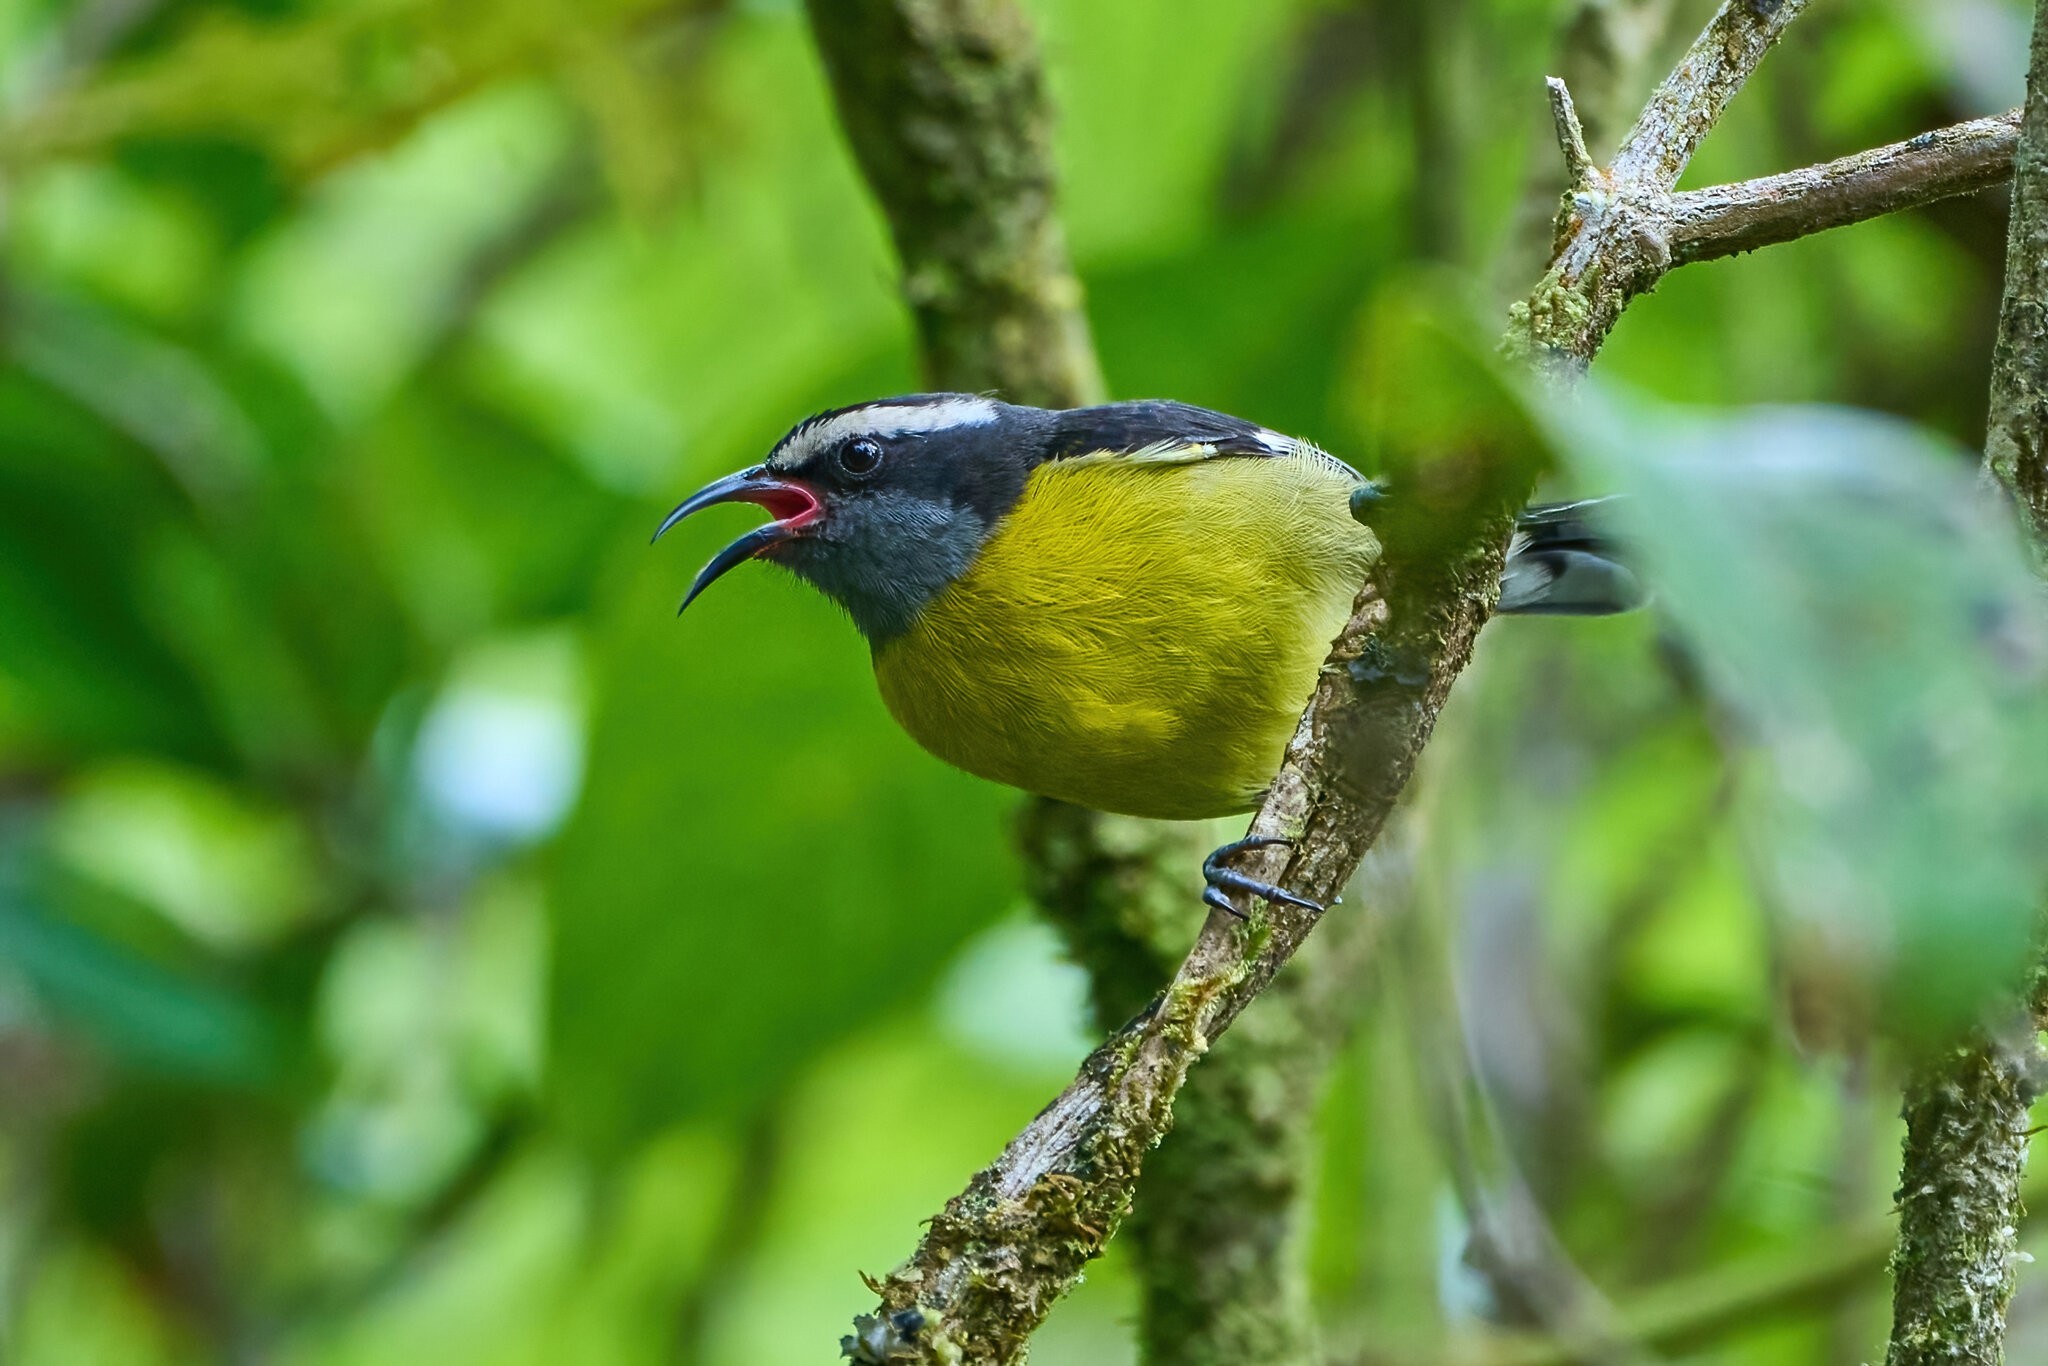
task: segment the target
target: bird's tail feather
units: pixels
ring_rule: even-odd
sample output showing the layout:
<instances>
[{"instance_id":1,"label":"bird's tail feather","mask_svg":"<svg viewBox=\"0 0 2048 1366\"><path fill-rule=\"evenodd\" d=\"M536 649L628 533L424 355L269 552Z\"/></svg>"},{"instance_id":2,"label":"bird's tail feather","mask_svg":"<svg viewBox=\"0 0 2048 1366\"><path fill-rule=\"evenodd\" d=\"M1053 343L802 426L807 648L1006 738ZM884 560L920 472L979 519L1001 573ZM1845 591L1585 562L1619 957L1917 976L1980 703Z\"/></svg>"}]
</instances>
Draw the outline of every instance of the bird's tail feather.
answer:
<instances>
[{"instance_id":1,"label":"bird's tail feather","mask_svg":"<svg viewBox=\"0 0 2048 1366\"><path fill-rule=\"evenodd\" d=\"M1629 561L1628 550L1608 524L1612 497L1566 503L1530 505L1521 515L1502 577L1498 612L1503 614L1552 615L1608 615L1642 606L1649 596Z\"/></svg>"}]
</instances>

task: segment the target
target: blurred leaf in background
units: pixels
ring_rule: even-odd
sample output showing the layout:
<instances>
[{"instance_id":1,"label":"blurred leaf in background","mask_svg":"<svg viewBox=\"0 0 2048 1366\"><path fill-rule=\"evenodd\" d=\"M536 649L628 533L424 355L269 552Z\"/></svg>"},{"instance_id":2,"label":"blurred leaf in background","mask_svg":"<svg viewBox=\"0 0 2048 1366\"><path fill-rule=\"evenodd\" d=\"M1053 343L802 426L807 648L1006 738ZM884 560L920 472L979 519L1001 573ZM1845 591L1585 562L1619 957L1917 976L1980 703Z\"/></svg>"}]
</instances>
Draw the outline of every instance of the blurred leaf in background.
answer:
<instances>
[{"instance_id":1,"label":"blurred leaf in background","mask_svg":"<svg viewBox=\"0 0 2048 1366\"><path fill-rule=\"evenodd\" d=\"M1656 582L1660 607L1682 632L1737 735L1767 755L1767 778L1744 817L1770 897L1795 923L1787 928L1846 985L1860 976L1883 991L1853 1032L1878 1027L1925 1042L1956 1030L2020 985L2048 870L2048 789L2032 756L2048 752L2048 631L2041 617L2038 582L2004 506L1986 493L1967 455L1904 423L1843 409L1758 409L1727 419L1598 402L1568 413L1565 440L1597 484L1628 494L1611 510Z\"/></svg>"}]
</instances>

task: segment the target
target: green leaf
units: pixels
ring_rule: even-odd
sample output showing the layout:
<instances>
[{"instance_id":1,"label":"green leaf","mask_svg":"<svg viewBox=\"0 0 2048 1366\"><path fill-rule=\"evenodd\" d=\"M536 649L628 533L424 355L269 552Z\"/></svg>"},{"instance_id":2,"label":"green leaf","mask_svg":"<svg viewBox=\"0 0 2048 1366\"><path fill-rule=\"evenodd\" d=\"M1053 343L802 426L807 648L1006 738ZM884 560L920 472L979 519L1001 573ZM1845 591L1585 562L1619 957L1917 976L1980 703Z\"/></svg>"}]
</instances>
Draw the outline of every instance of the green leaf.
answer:
<instances>
[{"instance_id":1,"label":"green leaf","mask_svg":"<svg viewBox=\"0 0 2048 1366\"><path fill-rule=\"evenodd\" d=\"M1804 937L1882 993L1887 1024L1912 1034L1967 1021L1992 993L2015 985L2048 884L2048 771L2048 634L2038 589L2005 510L1982 496L1967 456L1903 422L1843 409L1763 408L1726 414L1682 413L1597 395L1553 418L1560 442L1601 486L1633 495L1614 512L1646 564L1658 602L1746 733L1771 759L1750 832L1762 877Z\"/></svg>"}]
</instances>

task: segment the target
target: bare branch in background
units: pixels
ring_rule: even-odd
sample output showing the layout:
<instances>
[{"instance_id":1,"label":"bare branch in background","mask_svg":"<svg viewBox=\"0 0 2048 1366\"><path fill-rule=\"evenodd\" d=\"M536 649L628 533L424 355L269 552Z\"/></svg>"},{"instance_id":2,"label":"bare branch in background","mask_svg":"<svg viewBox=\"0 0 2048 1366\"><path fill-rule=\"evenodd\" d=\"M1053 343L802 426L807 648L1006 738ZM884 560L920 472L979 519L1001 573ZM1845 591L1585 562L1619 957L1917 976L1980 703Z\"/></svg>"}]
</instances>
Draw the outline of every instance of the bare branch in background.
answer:
<instances>
[{"instance_id":1,"label":"bare branch in background","mask_svg":"<svg viewBox=\"0 0 2048 1366\"><path fill-rule=\"evenodd\" d=\"M671 1359L680 1363L712 1358L718 1307L727 1300L759 1249L768 1229L774 1198L788 1166L790 1098L786 1090L761 1101L739 1126L736 1170L717 1215L716 1232L709 1242L720 1254L707 1259L681 1291L674 1310Z\"/></svg>"},{"instance_id":2,"label":"bare branch in background","mask_svg":"<svg viewBox=\"0 0 2048 1366\"><path fill-rule=\"evenodd\" d=\"M2041 988L2048 972L2039 967L2032 1010L2016 1008L2006 1031L1986 1033L1919 1069L1908 1083L1902 1113L1908 1127L1902 1150L1892 1329L1886 1366L1930 1366L1938 1362L1996 1366L2004 1360L2007 1307L2015 1290L2031 1105L2040 1091L2043 1056L2037 1031L2048 1019ZM2019 123L2005 281L1991 378L1985 468L1988 479L2010 496L2039 549L2048 548L2048 0L2039 0L2034 20L2026 105Z\"/></svg>"},{"instance_id":3,"label":"bare branch in background","mask_svg":"<svg viewBox=\"0 0 2048 1366\"><path fill-rule=\"evenodd\" d=\"M937 387L973 391L997 384L1013 402L1064 408L1101 400L1103 386L1056 210L1049 104L1028 18L1008 0L810 0L808 12L855 158L888 213L931 380Z\"/></svg>"},{"instance_id":4,"label":"bare branch in background","mask_svg":"<svg viewBox=\"0 0 2048 1366\"><path fill-rule=\"evenodd\" d=\"M2048 5L2037 6L2024 119L2017 136L2015 191L2009 229L2006 275L1992 377L1986 459L1988 474L2015 499L2038 544L2048 548Z\"/></svg>"},{"instance_id":5,"label":"bare branch in background","mask_svg":"<svg viewBox=\"0 0 2048 1366\"><path fill-rule=\"evenodd\" d=\"M1466 1010L1478 1015L1496 1008L1463 1003L1448 937L1452 916L1445 905L1416 906L1413 878L1397 871L1378 878L1374 889L1382 899L1403 903L1391 952L1417 1084L1433 1140L1466 1225L1462 1261L1484 1284L1491 1302L1485 1315L1490 1323L1544 1333L1552 1341L1571 1344L1575 1359L1592 1366L1634 1366L1643 1359L1619 1328L1615 1312L1568 1254L1505 1142L1474 1053ZM1384 839L1374 859L1387 864Z\"/></svg>"},{"instance_id":6,"label":"bare branch in background","mask_svg":"<svg viewBox=\"0 0 2048 1366\"><path fill-rule=\"evenodd\" d=\"M1999 185L2011 177L2021 113L2014 112L1973 120L1817 166L1733 184L1676 193L1670 199L1669 243L1674 265L1726 256Z\"/></svg>"},{"instance_id":7,"label":"bare branch in background","mask_svg":"<svg viewBox=\"0 0 2048 1366\"><path fill-rule=\"evenodd\" d=\"M1792 1252L1760 1257L1673 1281L1636 1294L1620 1319L1619 1330L1624 1339L1650 1351L1681 1355L1701 1352L1729 1339L1796 1317L1812 1307L1845 1304L1868 1292L1892 1247L1893 1223L1888 1219L1838 1231ZM1584 1358L1578 1343L1523 1336L1498 1339L1482 1347L1451 1354L1441 1366L1577 1366ZM2045 1193L2037 1183L2028 1193L2038 1199Z\"/></svg>"}]
</instances>

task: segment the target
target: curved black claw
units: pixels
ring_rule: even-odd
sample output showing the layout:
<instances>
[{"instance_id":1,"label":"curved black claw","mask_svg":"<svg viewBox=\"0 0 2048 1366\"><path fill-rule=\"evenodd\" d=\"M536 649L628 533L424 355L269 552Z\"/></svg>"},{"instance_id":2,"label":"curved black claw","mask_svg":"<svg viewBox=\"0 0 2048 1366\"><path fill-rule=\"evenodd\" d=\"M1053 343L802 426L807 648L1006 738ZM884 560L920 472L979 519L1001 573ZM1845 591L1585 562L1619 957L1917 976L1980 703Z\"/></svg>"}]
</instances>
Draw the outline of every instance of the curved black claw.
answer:
<instances>
[{"instance_id":1,"label":"curved black claw","mask_svg":"<svg viewBox=\"0 0 2048 1366\"><path fill-rule=\"evenodd\" d=\"M1326 909L1322 904L1224 866L1229 860L1250 849L1278 845L1292 845L1293 841L1277 836L1251 836L1219 847L1205 859L1202 868L1206 886L1202 899L1204 903L1242 920L1250 918L1229 897L1233 891L1273 902L1280 902L1319 914Z\"/></svg>"}]
</instances>

